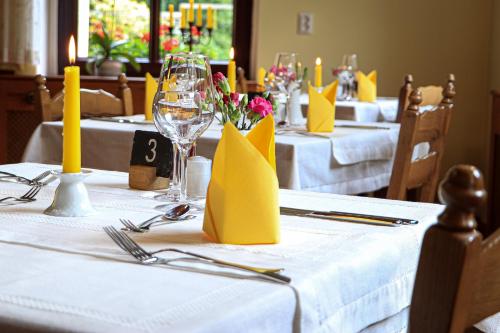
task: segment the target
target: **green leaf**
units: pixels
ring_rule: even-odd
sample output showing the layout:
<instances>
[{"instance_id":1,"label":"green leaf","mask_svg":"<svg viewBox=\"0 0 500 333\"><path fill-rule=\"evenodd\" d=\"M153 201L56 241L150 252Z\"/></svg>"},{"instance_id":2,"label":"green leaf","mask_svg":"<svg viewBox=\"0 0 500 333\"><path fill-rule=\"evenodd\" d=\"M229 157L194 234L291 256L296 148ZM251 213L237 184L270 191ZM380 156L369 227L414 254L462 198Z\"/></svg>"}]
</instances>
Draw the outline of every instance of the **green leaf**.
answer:
<instances>
[{"instance_id":1,"label":"green leaf","mask_svg":"<svg viewBox=\"0 0 500 333\"><path fill-rule=\"evenodd\" d=\"M133 67L136 72L140 71L140 65L138 64L133 56L125 52L118 52L113 50L112 54L111 54L114 59L121 57L127 59L132 67Z\"/></svg>"},{"instance_id":2,"label":"green leaf","mask_svg":"<svg viewBox=\"0 0 500 333\"><path fill-rule=\"evenodd\" d=\"M117 48L128 43L128 40L119 40L121 41L117 41L111 42L110 46L110 50L112 50Z\"/></svg>"}]
</instances>

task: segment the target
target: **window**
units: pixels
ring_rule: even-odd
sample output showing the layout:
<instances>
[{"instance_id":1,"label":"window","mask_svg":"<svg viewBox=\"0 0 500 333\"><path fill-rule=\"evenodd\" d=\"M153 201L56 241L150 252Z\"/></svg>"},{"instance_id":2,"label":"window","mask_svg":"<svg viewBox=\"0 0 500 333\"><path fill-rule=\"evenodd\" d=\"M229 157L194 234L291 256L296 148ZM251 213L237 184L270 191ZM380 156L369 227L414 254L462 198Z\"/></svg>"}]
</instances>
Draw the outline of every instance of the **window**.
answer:
<instances>
[{"instance_id":1,"label":"window","mask_svg":"<svg viewBox=\"0 0 500 333\"><path fill-rule=\"evenodd\" d=\"M182 12L189 16L189 0L68 0L59 2L59 72L67 63L66 44L70 34L76 35L78 47L78 65L84 66L88 58L95 56L98 49L95 38L101 38L105 32L115 41L124 40L119 50L130 55L141 64L141 72L136 72L128 65L126 73L130 76L141 76L146 72L158 73L161 65L161 60L167 52L189 51L189 41L181 36L180 28ZM196 23L200 4L202 12L202 24L206 28L209 6L213 13L214 28L210 39L207 29L203 28L200 34L197 28L193 28L194 41L193 51L205 54L211 59L214 71L225 71L230 49L234 44L238 64L248 71L250 47L252 0L195 0L194 17ZM175 28L170 32L170 4L174 6L173 20ZM241 22L246 26L236 25L236 21Z\"/></svg>"}]
</instances>

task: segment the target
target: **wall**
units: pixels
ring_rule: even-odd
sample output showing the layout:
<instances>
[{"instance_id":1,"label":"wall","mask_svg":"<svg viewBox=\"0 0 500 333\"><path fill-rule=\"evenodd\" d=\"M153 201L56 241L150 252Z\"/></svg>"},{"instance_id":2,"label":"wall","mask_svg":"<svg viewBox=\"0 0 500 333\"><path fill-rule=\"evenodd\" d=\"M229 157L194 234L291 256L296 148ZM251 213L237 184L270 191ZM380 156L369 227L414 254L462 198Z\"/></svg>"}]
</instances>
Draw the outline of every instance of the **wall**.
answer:
<instances>
[{"instance_id":1,"label":"wall","mask_svg":"<svg viewBox=\"0 0 500 333\"><path fill-rule=\"evenodd\" d=\"M444 83L448 73L455 73L457 81L456 111L452 120L446 152L443 163L443 170L456 163L472 163L485 170L486 162L488 117L489 113L488 91L489 87L490 41L492 30L492 0L423 0L417 1L395 0L256 0L254 42L254 68L261 66L268 68L272 63L277 51L294 51L300 53L305 64L311 69L317 55L323 59L324 69L324 82L328 83L332 79L331 67L338 66L344 53L357 53L360 70L367 71L377 68L379 77L379 95L384 96L397 96L405 74L412 73L417 84ZM302 11L314 13L314 33L308 36L296 35L297 14Z\"/></svg>"}]
</instances>

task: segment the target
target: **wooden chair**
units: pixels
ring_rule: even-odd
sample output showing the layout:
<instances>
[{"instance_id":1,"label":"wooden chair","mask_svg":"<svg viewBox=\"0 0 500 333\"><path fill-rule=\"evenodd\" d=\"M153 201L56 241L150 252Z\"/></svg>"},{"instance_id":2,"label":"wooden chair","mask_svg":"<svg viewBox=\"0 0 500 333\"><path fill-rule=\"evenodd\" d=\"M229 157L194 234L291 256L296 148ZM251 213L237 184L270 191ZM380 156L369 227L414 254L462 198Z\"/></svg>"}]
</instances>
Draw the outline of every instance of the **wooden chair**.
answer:
<instances>
[{"instance_id":1,"label":"wooden chair","mask_svg":"<svg viewBox=\"0 0 500 333\"><path fill-rule=\"evenodd\" d=\"M408 190L416 190L416 200L423 202L434 202L436 189L438 181L440 164L444 150L444 146L451 118L453 107L453 99L455 92L454 78L451 74L443 94L443 98L440 104L432 110L424 112L419 111L419 105L423 102L422 92L419 87L410 94L410 104L403 114L393 169L387 195L387 199L406 200ZM412 161L414 146L427 141L430 145L429 154Z\"/></svg>"},{"instance_id":2,"label":"wooden chair","mask_svg":"<svg viewBox=\"0 0 500 333\"><path fill-rule=\"evenodd\" d=\"M127 84L128 80L123 72L118 78L119 88L117 97L103 90L80 89L81 93L80 97L81 113L82 118L100 116L108 116L133 115L132 93ZM48 121L61 120L63 116L63 111L64 93L62 91L51 97L49 91L46 86L46 78L40 74L35 77L36 90L35 88L35 110L41 115L42 121Z\"/></svg>"},{"instance_id":3,"label":"wooden chair","mask_svg":"<svg viewBox=\"0 0 500 333\"><path fill-rule=\"evenodd\" d=\"M438 222L429 228L425 234L422 246L410 310L409 333L431 333L480 332L473 325L492 315L500 312L500 229L483 241L483 236L476 230L475 211L486 202L486 193L481 173L474 166L460 165L449 170L439 189L439 198L448 206L438 218Z\"/></svg>"},{"instance_id":4,"label":"wooden chair","mask_svg":"<svg viewBox=\"0 0 500 333\"><path fill-rule=\"evenodd\" d=\"M410 94L413 89L412 85L413 83L413 76L409 74L405 76L404 83L400 90L399 96L398 109L396 118L396 122L400 123L404 112L409 106L409 98ZM422 101L421 106L437 106L441 102L443 89L442 87L433 85L419 87L422 94ZM454 77L451 73L449 80L454 81Z\"/></svg>"},{"instance_id":5,"label":"wooden chair","mask_svg":"<svg viewBox=\"0 0 500 333\"><path fill-rule=\"evenodd\" d=\"M247 93L248 91L248 85L247 80L245 76L245 71L242 67L238 67L237 70L237 74L236 91L240 93Z\"/></svg>"}]
</instances>

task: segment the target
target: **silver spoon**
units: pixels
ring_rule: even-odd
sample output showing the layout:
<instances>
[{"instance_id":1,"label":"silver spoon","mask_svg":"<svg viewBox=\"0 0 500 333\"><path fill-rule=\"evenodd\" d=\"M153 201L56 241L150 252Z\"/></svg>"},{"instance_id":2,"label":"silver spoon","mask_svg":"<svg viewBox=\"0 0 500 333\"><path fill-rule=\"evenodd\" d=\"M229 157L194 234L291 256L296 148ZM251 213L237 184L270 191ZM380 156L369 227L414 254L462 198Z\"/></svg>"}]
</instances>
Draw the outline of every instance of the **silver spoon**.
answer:
<instances>
[{"instance_id":1,"label":"silver spoon","mask_svg":"<svg viewBox=\"0 0 500 333\"><path fill-rule=\"evenodd\" d=\"M190 207L186 204L182 204L176 206L169 209L166 213L157 215L147 220L142 222L136 226L132 221L125 219L120 219L126 230L139 231L147 231L153 224L158 223L166 223L165 221L171 222L180 221L193 218L195 217L193 215L183 216L185 214L189 211Z\"/></svg>"}]
</instances>

